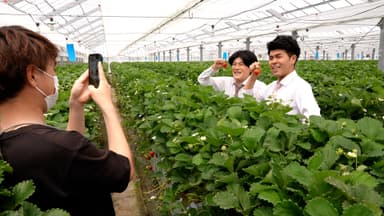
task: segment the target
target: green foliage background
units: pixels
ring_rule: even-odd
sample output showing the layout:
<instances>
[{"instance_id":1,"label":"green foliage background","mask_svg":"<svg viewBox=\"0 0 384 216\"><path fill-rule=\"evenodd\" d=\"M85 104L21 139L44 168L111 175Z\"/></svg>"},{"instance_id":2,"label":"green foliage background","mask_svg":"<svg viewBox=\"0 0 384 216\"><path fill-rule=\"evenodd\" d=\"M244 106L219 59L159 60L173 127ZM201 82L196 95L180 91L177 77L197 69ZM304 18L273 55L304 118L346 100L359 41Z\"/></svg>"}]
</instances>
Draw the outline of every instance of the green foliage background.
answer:
<instances>
[{"instance_id":1,"label":"green foliage background","mask_svg":"<svg viewBox=\"0 0 384 216\"><path fill-rule=\"evenodd\" d=\"M153 184L147 190L148 205L158 206L157 212L162 215L358 215L382 215L383 193L382 165L384 141L383 132L383 73L376 69L377 62L372 61L356 62L329 61L324 62L307 61L297 65L297 72L311 83L322 111L323 117L315 117L304 125L298 116L285 116L287 108L276 104L269 106L264 103L259 103L249 96L244 99L228 98L220 92L215 92L209 87L200 86L196 81L197 75L212 63L129 63L112 65L113 81L126 127L135 129L138 139L136 146L142 157L142 168L149 165L154 169L140 174L153 180ZM259 78L267 83L273 80L266 65L263 61L263 75ZM155 151L158 156L148 161L144 159L148 151ZM230 75L229 68L218 75ZM356 158L348 157L352 152L356 152Z\"/></svg>"},{"instance_id":2,"label":"green foliage background","mask_svg":"<svg viewBox=\"0 0 384 216\"><path fill-rule=\"evenodd\" d=\"M384 150L384 105L383 72L377 70L377 61L298 61L297 72L311 84L323 117L315 117L303 124L299 116L286 116L288 108L277 104L258 103L252 98L228 98L222 93L199 85L196 80L199 73L212 64L211 62L196 62L162 63L156 62L112 64L111 82L116 91L117 100L123 119L123 123L135 149L135 155L147 205L151 207L153 215L339 215L347 216L362 215L382 215L383 210ZM65 129L68 118L68 100L72 83L87 68L85 64L58 66L57 71L60 81L60 97L57 105L47 115L47 123ZM3 207L7 212L14 211L20 212L33 206L26 201L35 188L30 180L10 188L0 185L0 199L20 200L9 207ZM90 102L86 107L86 134L98 147L104 147L105 137L102 121L95 105ZM266 62L262 62L263 72L259 79L269 84L273 79ZM10 172L11 168L2 162L0 173ZM230 68L220 71L218 75L231 75ZM148 161L148 151L156 151L156 156ZM32 207L37 215L44 214ZM19 196L16 191L24 191Z\"/></svg>"}]
</instances>

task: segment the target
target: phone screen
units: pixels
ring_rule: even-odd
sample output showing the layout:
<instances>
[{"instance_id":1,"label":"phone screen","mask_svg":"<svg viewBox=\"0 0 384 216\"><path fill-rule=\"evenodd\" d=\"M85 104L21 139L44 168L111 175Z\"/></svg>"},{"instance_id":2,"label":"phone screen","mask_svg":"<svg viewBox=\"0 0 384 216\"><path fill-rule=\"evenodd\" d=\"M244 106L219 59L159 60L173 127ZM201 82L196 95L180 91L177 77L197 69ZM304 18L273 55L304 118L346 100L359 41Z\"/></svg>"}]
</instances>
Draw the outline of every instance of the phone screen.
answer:
<instances>
[{"instance_id":1,"label":"phone screen","mask_svg":"<svg viewBox=\"0 0 384 216\"><path fill-rule=\"evenodd\" d=\"M95 53L94 54L90 54L88 58L88 62L89 78L89 83L90 85L94 85L97 88L99 85L99 79L98 66L98 62L102 62L103 60L103 58L101 54Z\"/></svg>"}]
</instances>

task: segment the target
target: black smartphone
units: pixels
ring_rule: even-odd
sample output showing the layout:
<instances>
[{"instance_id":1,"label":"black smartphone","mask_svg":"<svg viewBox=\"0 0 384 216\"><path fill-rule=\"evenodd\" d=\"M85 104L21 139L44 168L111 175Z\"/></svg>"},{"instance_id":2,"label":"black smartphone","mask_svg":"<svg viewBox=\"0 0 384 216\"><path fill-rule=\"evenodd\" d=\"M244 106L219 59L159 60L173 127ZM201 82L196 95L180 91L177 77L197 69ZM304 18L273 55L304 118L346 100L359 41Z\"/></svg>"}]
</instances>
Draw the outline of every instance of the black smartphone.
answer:
<instances>
[{"instance_id":1,"label":"black smartphone","mask_svg":"<svg viewBox=\"0 0 384 216\"><path fill-rule=\"evenodd\" d=\"M90 54L88 58L88 63L89 79L89 83L90 85L94 85L97 88L99 85L99 75L98 66L98 62L103 62L103 58L101 54L97 53L92 53L94 54Z\"/></svg>"}]
</instances>

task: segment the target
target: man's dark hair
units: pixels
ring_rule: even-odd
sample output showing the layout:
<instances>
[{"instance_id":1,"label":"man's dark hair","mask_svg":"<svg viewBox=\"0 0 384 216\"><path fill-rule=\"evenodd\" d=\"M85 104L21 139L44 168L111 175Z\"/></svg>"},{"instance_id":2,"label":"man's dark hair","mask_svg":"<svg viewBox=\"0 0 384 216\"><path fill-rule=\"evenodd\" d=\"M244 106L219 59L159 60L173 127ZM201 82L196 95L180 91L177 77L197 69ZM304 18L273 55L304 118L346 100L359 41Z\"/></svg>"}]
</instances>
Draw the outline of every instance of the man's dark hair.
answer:
<instances>
[{"instance_id":1,"label":"man's dark hair","mask_svg":"<svg viewBox=\"0 0 384 216\"><path fill-rule=\"evenodd\" d=\"M258 61L256 55L252 52L248 50L240 50L233 53L229 58L229 62L231 66L233 62L236 58L241 58L244 64L248 67L254 62L256 62Z\"/></svg>"},{"instance_id":2,"label":"man's dark hair","mask_svg":"<svg viewBox=\"0 0 384 216\"><path fill-rule=\"evenodd\" d=\"M53 61L54 62L58 54L58 48L45 37L33 31L21 26L13 25L15 26L4 26L0 27L0 103L1 103L11 98L15 97L24 86L26 82L26 70L28 65L32 64L46 71L46 67L49 61Z\"/></svg>"},{"instance_id":3,"label":"man's dark hair","mask_svg":"<svg viewBox=\"0 0 384 216\"><path fill-rule=\"evenodd\" d=\"M284 50L286 51L289 56L296 55L298 60L300 53L300 48L297 42L292 36L286 35L278 35L275 39L267 43L268 55L270 54L270 51L279 49Z\"/></svg>"}]
</instances>

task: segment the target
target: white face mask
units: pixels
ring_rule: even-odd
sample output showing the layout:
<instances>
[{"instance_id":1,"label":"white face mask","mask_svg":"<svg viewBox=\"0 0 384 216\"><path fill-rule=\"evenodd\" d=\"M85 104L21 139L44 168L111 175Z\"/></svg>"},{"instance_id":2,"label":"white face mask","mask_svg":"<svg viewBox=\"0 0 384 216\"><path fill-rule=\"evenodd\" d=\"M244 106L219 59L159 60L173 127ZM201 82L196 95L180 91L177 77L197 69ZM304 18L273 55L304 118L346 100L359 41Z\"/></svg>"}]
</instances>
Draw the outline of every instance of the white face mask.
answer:
<instances>
[{"instance_id":1,"label":"white face mask","mask_svg":"<svg viewBox=\"0 0 384 216\"><path fill-rule=\"evenodd\" d=\"M53 79L54 82L55 92L53 95L48 95L41 90L41 89L36 86L35 88L44 96L45 96L45 100L47 108L47 111L53 107L56 103L58 98L59 85L59 81L57 76L53 75L50 74L46 72L39 68L37 69L39 70L49 77Z\"/></svg>"}]
</instances>

